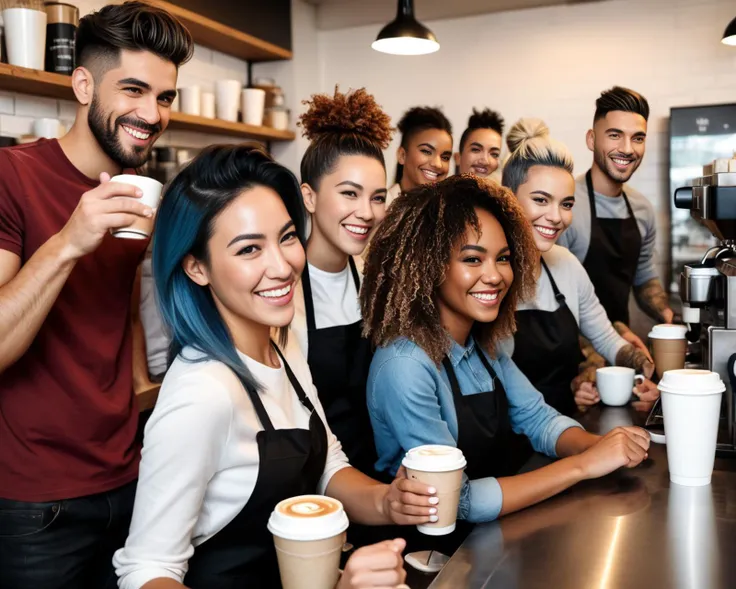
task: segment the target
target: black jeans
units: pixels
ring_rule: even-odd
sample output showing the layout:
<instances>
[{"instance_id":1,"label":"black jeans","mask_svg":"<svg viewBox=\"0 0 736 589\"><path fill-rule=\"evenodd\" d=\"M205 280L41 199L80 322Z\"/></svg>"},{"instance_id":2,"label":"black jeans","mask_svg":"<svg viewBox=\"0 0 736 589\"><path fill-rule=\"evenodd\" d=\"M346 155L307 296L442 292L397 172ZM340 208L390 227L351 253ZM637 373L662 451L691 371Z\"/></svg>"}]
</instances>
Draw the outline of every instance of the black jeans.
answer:
<instances>
[{"instance_id":1,"label":"black jeans","mask_svg":"<svg viewBox=\"0 0 736 589\"><path fill-rule=\"evenodd\" d=\"M111 560L115 551L123 546L127 537L134 503L136 485L135 481L122 487L105 493L74 499L40 503L33 503L0 499L0 589L113 589L118 586Z\"/></svg>"}]
</instances>

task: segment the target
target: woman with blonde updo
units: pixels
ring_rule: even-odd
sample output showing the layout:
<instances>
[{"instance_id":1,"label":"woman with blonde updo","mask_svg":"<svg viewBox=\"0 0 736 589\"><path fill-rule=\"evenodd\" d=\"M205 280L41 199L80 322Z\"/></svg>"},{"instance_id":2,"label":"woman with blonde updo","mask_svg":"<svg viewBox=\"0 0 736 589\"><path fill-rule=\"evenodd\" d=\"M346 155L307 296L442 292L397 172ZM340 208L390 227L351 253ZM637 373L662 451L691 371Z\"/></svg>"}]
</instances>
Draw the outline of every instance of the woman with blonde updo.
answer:
<instances>
[{"instance_id":1,"label":"woman with blonde updo","mask_svg":"<svg viewBox=\"0 0 736 589\"><path fill-rule=\"evenodd\" d=\"M296 303L296 314L292 326L308 359L310 369L330 426L338 438L352 465L366 473L372 472L377 458L365 398L366 382L372 356L371 345L362 336L362 323L359 299L362 271L362 254L386 210L387 180L383 151L388 146L393 132L389 118L364 89L342 94L336 89L334 95L316 95L306 102L308 109L301 117L299 123L310 142L301 163L301 188L304 204L311 217L311 232L306 245L307 261Z\"/></svg>"},{"instance_id":2,"label":"woman with blonde updo","mask_svg":"<svg viewBox=\"0 0 736 589\"><path fill-rule=\"evenodd\" d=\"M577 407L595 404L600 400L595 385L595 372L589 372L579 375L579 364L583 361L579 341L580 334L590 340L596 351L612 364L631 367L650 376L654 367L645 355L617 334L601 305L586 271L574 255L555 243L572 221L575 188L572 157L564 145L550 138L547 126L540 119L521 119L510 129L506 139L510 156L504 168L502 183L514 192L532 228L536 251L534 267L536 293L534 298L520 302L516 314L517 330L508 351L516 364L544 396L547 403L564 414L572 415ZM650 383L644 383L634 391L639 398L649 400L657 391Z\"/></svg>"}]
</instances>

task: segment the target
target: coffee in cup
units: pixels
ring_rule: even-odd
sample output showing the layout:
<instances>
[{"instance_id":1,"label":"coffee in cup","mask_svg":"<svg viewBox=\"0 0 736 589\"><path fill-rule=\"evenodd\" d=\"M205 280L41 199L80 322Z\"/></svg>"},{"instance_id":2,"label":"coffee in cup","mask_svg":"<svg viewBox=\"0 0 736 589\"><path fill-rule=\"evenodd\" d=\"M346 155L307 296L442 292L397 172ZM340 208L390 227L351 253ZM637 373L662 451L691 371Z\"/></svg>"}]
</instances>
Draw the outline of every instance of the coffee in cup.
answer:
<instances>
[{"instance_id":1,"label":"coffee in cup","mask_svg":"<svg viewBox=\"0 0 736 589\"><path fill-rule=\"evenodd\" d=\"M419 525L416 528L422 533L436 536L448 534L455 530L460 493L462 486L463 471L467 463L462 451L455 447L439 445L423 445L408 451L401 464L407 469L407 477L436 488L439 501L438 508L438 521Z\"/></svg>"},{"instance_id":2,"label":"coffee in cup","mask_svg":"<svg viewBox=\"0 0 736 589\"><path fill-rule=\"evenodd\" d=\"M661 380L664 373L669 370L675 370L684 368L687 349L687 341L685 336L687 331L687 327L683 325L661 324L654 326L648 336L651 343L653 357L657 374Z\"/></svg>"},{"instance_id":3,"label":"coffee in cup","mask_svg":"<svg viewBox=\"0 0 736 589\"><path fill-rule=\"evenodd\" d=\"M318 495L305 495L284 500L277 504L269 519L268 529L273 534L283 589L334 589L339 577L340 559L349 523L342 504L338 500Z\"/></svg>"},{"instance_id":4,"label":"coffee in cup","mask_svg":"<svg viewBox=\"0 0 736 589\"><path fill-rule=\"evenodd\" d=\"M635 375L634 369L626 367L612 366L596 369L596 385L602 402L607 405L612 406L622 406L627 404L633 395L634 381L643 382L646 378L642 375Z\"/></svg>"},{"instance_id":5,"label":"coffee in cup","mask_svg":"<svg viewBox=\"0 0 736 589\"><path fill-rule=\"evenodd\" d=\"M154 179L143 176L128 174L123 174L112 177L110 181L133 185L139 188L144 194L138 199L134 199L152 208L155 211L159 204L163 187L161 183ZM138 217L134 223L127 227L113 229L111 232L115 237L131 239L145 239L150 236L153 228L154 218ZM119 198L130 198L128 197L116 197Z\"/></svg>"}]
</instances>

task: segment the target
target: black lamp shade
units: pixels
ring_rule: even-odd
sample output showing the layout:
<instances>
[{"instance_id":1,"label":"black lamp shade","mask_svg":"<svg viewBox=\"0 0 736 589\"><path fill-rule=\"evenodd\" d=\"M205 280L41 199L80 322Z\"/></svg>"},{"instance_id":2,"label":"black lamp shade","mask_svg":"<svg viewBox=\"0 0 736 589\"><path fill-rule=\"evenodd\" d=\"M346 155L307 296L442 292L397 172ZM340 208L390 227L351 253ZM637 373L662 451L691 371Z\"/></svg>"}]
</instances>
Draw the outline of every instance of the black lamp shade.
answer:
<instances>
[{"instance_id":1,"label":"black lamp shade","mask_svg":"<svg viewBox=\"0 0 736 589\"><path fill-rule=\"evenodd\" d=\"M727 45L736 46L736 18L734 18L729 24L726 28L723 35L722 42Z\"/></svg>"},{"instance_id":2,"label":"black lamp shade","mask_svg":"<svg viewBox=\"0 0 736 589\"><path fill-rule=\"evenodd\" d=\"M381 52L399 55L420 55L435 52L440 48L435 36L430 30L415 19L413 8L413 0L399 0L396 19L382 28L372 45L373 49Z\"/></svg>"}]
</instances>

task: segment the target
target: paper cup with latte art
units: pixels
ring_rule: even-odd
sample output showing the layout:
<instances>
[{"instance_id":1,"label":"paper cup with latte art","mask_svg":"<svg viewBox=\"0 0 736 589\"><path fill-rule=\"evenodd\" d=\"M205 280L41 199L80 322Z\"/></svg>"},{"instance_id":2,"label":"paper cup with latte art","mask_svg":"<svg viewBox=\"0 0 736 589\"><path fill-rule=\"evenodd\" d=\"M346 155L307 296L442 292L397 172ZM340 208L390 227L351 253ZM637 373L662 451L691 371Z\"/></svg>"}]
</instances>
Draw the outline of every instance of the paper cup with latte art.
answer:
<instances>
[{"instance_id":1,"label":"paper cup with latte art","mask_svg":"<svg viewBox=\"0 0 736 589\"><path fill-rule=\"evenodd\" d=\"M305 495L284 500L277 504L269 519L268 529L273 534L283 589L333 589L338 580L340 559L349 523L342 504L334 499L318 495Z\"/></svg>"},{"instance_id":2,"label":"paper cup with latte art","mask_svg":"<svg viewBox=\"0 0 736 589\"><path fill-rule=\"evenodd\" d=\"M417 480L425 484L436 488L439 501L437 522L418 525L417 529L422 533L436 536L449 534L455 530L463 471L466 465L466 460L461 450L455 447L439 445L423 445L408 451L401 464L407 469L407 475L409 479Z\"/></svg>"}]
</instances>

